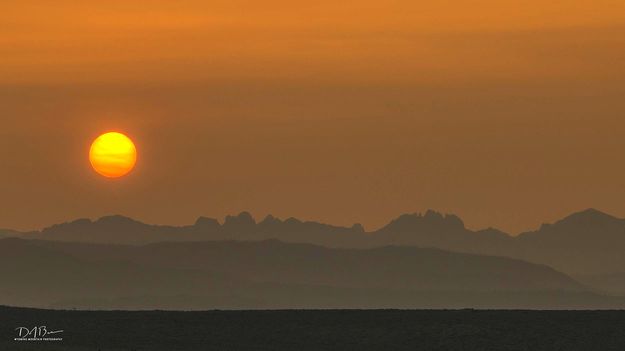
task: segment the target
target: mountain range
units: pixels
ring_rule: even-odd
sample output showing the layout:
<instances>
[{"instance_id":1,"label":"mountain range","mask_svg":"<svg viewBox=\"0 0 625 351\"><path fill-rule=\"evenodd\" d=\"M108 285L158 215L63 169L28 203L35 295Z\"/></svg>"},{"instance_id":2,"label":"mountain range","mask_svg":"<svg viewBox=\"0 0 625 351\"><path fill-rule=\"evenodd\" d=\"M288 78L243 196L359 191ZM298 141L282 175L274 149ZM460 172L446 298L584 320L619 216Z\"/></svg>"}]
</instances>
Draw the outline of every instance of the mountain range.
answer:
<instances>
[{"instance_id":1,"label":"mountain range","mask_svg":"<svg viewBox=\"0 0 625 351\"><path fill-rule=\"evenodd\" d=\"M96 220L80 219L31 232L0 230L0 280L6 283L0 288L0 303L37 307L202 309L207 308L318 308L341 307L368 308L482 307L491 308L621 308L621 298L606 295L625 295L625 245L625 221L590 208L550 224L544 224L534 231L513 236L492 228L475 231L467 229L459 217L430 210L423 214L403 214L377 230L368 232L360 225L342 227L290 218L283 221L270 215L258 222L247 212L225 218L224 223L202 216L192 225L176 227L146 224L123 216L107 216Z\"/></svg>"},{"instance_id":2,"label":"mountain range","mask_svg":"<svg viewBox=\"0 0 625 351\"><path fill-rule=\"evenodd\" d=\"M475 231L466 228L461 219L454 215L444 215L431 210L423 214L403 214L378 230L367 232L358 223L351 227L342 227L290 218L283 221L270 215L258 223L247 211L235 216L227 216L223 224L212 218L201 217L192 225L177 227L145 224L123 216L107 216L94 221L83 219L51 226L40 231L25 233L5 231L3 235L32 239L109 244L136 245L167 241L216 241L223 240L258 241L272 239L294 243L307 243L334 248L371 248L391 245L404 246L430 247L459 252L505 256L548 265L572 275L588 276L625 273L625 221L593 209L589 209L571 215L552 224L543 224L538 230L513 236L492 228Z\"/></svg>"}]
</instances>

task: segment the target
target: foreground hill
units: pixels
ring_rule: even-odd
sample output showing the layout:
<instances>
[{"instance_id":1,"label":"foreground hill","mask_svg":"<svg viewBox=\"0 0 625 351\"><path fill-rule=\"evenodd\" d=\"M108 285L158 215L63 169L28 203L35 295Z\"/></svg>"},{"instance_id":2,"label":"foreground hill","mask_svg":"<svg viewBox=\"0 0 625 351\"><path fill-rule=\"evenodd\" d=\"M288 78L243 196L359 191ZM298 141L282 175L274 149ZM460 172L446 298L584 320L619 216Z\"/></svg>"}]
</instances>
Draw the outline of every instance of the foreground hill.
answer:
<instances>
[{"instance_id":1,"label":"foreground hill","mask_svg":"<svg viewBox=\"0 0 625 351\"><path fill-rule=\"evenodd\" d=\"M14 239L2 239L0 245L0 301L5 304L40 307L141 309L146 308L174 309L241 308L406 308L460 307L515 308L611 308L621 306L623 301L594 294L571 278L548 267L506 258L447 252L436 249L423 249L407 247L386 247L370 249L332 249L306 244L292 244L275 241L253 242L211 242L161 243L142 246L117 246Z\"/></svg>"},{"instance_id":2,"label":"foreground hill","mask_svg":"<svg viewBox=\"0 0 625 351\"><path fill-rule=\"evenodd\" d=\"M308 243L330 247L355 248L369 248L393 245L427 247L433 247L453 251L511 257L548 265L572 275L601 276L625 273L625 220L608 215L596 210L590 209L569 216L553 224L545 224L535 231L512 236L492 228L478 231L468 230L458 217L429 211L424 214L404 214L377 231L367 232L358 224L351 227L341 227L312 222L305 222L292 218L282 221L270 215L258 223L247 211L235 216L227 216L223 224L214 219L201 217L192 225L180 227L149 225L121 216L107 216L94 221L86 219L55 225L37 232L21 233L7 231L3 234L25 238L74 242L140 245L164 241L200 241L233 240L261 241L271 239L295 243Z\"/></svg>"}]
</instances>

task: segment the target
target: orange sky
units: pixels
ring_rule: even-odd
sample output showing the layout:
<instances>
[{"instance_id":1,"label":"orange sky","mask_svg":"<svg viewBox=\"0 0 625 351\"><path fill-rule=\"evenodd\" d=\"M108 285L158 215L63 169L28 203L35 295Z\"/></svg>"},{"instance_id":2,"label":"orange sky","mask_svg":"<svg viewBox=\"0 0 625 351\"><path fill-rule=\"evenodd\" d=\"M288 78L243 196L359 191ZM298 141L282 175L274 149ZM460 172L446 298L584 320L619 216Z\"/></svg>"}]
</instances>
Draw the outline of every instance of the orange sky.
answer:
<instances>
[{"instance_id":1,"label":"orange sky","mask_svg":"<svg viewBox=\"0 0 625 351\"><path fill-rule=\"evenodd\" d=\"M77 217L120 213L150 222L178 224L191 222L199 215L218 216L249 209L259 217L269 213L342 224L360 222L372 230L398 214L432 208L460 215L472 229L491 225L515 233L587 207L595 207L625 218L625 86L625 1L408 1L314 2L305 4L289 1L99 1L20 1L0 2L0 165L0 227L31 229ZM140 154L136 172L126 179L110 182L94 174L86 157L92 138L114 128L135 137Z\"/></svg>"}]
</instances>

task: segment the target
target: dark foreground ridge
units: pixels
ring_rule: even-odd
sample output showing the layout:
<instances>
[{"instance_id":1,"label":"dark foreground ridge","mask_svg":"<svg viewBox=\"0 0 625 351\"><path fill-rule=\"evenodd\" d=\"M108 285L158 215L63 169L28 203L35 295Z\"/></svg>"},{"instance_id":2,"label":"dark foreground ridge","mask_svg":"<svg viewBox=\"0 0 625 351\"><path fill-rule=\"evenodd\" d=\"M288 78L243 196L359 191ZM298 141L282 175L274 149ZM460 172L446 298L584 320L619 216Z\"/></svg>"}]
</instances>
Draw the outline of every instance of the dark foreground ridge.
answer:
<instances>
[{"instance_id":1,"label":"dark foreground ridge","mask_svg":"<svg viewBox=\"0 0 625 351\"><path fill-rule=\"evenodd\" d=\"M0 307L0 350L99 350L103 351L124 350L364 350L530 350L534 351L549 350L600 350L605 351L625 349L625 311L552 311L428 310L302 310L278 311L214 311L192 312L139 311L58 311ZM62 341L34 342L14 342L15 326L46 325L50 330L63 329Z\"/></svg>"},{"instance_id":2,"label":"dark foreground ridge","mask_svg":"<svg viewBox=\"0 0 625 351\"><path fill-rule=\"evenodd\" d=\"M307 244L283 243L275 240L259 242L198 242L162 243L143 246L120 246L28 240L9 238L0 240L0 303L5 305L40 308L99 310L155 310L268 309L326 309L330 308L369 309L390 308L407 309L456 308L516 309L619 309L625 307L625 298L597 293L566 275L546 266L500 257L447 252L442 250L410 247L387 247L371 249L333 249Z\"/></svg>"}]
</instances>

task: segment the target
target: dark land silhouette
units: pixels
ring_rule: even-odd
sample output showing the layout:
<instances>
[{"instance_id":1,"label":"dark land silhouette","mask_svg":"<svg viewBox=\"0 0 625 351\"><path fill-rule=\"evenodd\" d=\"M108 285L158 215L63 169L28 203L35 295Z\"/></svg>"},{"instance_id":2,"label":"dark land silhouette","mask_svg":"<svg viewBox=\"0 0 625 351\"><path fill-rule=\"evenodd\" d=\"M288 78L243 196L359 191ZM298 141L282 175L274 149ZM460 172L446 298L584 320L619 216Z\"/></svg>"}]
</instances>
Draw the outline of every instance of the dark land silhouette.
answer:
<instances>
[{"instance_id":1,"label":"dark land silhouette","mask_svg":"<svg viewBox=\"0 0 625 351\"><path fill-rule=\"evenodd\" d=\"M239 242L235 241L159 243L142 246L126 246L56 242L7 238L0 241L0 278L4 283L0 291L0 298L4 304L37 307L99 309L202 309L225 308L231 309L286 308L443 308L447 307L516 308L610 308L625 307L625 299L600 295L566 275L549 267L508 258L460 253L411 247L385 247L369 249L333 249L307 244L284 243L274 240L255 242Z\"/></svg>"},{"instance_id":2,"label":"dark land silhouette","mask_svg":"<svg viewBox=\"0 0 625 351\"><path fill-rule=\"evenodd\" d=\"M385 350L429 350L462 351L483 350L514 351L551 351L556 350L579 351L597 350L606 351L622 351L625 347L625 311L530 311L430 310L412 311L388 310L209 311L199 312L147 311L134 312L124 311L58 311L0 307L0 324L8 328L0 328L0 349L20 351L38 350L111 351L148 350L152 351L191 350ZM14 342L14 326L40 325L43 320L51 330L63 328L62 341L38 342Z\"/></svg>"},{"instance_id":3,"label":"dark land silhouette","mask_svg":"<svg viewBox=\"0 0 625 351\"><path fill-rule=\"evenodd\" d=\"M224 224L202 216L193 225L178 227L145 224L123 216L107 216L94 221L82 219L27 233L4 230L0 242L0 302L7 305L52 308L115 309L164 309L353 308L506 308L600 309L625 307L625 260L622 250L625 239L625 221L591 209L569 216L553 224L542 225L537 231L511 236L495 229L470 231L457 216L428 211L424 214L404 214L376 231L367 232L359 225L341 227L293 219L282 220L269 216L258 223L248 212L226 217Z\"/></svg>"},{"instance_id":4,"label":"dark land silhouette","mask_svg":"<svg viewBox=\"0 0 625 351\"><path fill-rule=\"evenodd\" d=\"M124 246L55 242L9 238L0 240L0 279L4 282L0 297L5 304L34 307L128 309L295 308L417 308L454 306L459 307L514 307L537 308L557 296L562 300L552 306L559 308L610 308L623 304L625 300L597 295L571 278L549 267L507 258L448 252L437 249L423 249L412 247L385 247L370 249L333 249L307 244L284 243L275 240L258 242L238 242L234 241L159 243L142 246Z\"/></svg>"},{"instance_id":5,"label":"dark land silhouette","mask_svg":"<svg viewBox=\"0 0 625 351\"><path fill-rule=\"evenodd\" d=\"M273 350L367 349L372 350L623 350L625 339L625 309L625 276L621 268L624 221L595 210L585 210L533 231L514 236L492 229L469 231L458 217L434 212L402 215L378 230L366 232L362 226L341 227L293 219L281 220L270 216L257 223L249 212L227 217L223 224L201 216L194 225L180 227L149 225L121 216L107 216L94 221L82 219L53 226L37 232L0 231L0 304L14 307L0 307L0 350L200 350L204 349ZM36 342L14 342L16 327L40 325L63 330L62 341Z\"/></svg>"},{"instance_id":6,"label":"dark land silhouette","mask_svg":"<svg viewBox=\"0 0 625 351\"><path fill-rule=\"evenodd\" d=\"M571 215L552 224L543 224L538 230L513 236L492 228L474 231L467 229L461 219L453 215L443 215L431 210L423 214L403 214L376 231L366 231L358 223L351 227L343 227L289 218L284 221L269 215L258 223L247 211L235 216L227 216L223 223L211 218L201 217L192 225L179 227L145 224L123 216L107 216L94 221L83 219L55 225L36 232L22 233L8 230L0 231L0 236L59 241L132 245L139 245L167 241L219 241L223 240L258 241L273 239L294 243L307 243L334 248L368 248L388 246L405 246L430 247L453 251L510 257L550 266L592 285L612 293L622 293L625 282L622 278L625 274L625 256L622 251L625 246L625 220L611 216L593 209L589 209Z\"/></svg>"}]
</instances>

